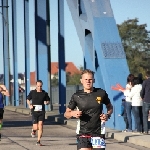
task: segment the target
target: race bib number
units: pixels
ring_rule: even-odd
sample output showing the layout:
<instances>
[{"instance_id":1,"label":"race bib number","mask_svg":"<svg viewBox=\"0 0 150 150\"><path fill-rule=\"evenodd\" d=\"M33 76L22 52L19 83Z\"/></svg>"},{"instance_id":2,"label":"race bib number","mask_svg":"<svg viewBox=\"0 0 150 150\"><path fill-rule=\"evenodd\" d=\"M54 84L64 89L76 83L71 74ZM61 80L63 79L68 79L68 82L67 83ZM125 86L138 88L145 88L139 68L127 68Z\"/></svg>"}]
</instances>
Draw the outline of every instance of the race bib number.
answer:
<instances>
[{"instance_id":1,"label":"race bib number","mask_svg":"<svg viewBox=\"0 0 150 150\"><path fill-rule=\"evenodd\" d=\"M105 148L106 147L105 140L103 138L99 137L91 137L91 141L93 149L94 148Z\"/></svg>"},{"instance_id":2,"label":"race bib number","mask_svg":"<svg viewBox=\"0 0 150 150\"><path fill-rule=\"evenodd\" d=\"M34 111L42 111L42 105L34 105L35 107Z\"/></svg>"}]
</instances>

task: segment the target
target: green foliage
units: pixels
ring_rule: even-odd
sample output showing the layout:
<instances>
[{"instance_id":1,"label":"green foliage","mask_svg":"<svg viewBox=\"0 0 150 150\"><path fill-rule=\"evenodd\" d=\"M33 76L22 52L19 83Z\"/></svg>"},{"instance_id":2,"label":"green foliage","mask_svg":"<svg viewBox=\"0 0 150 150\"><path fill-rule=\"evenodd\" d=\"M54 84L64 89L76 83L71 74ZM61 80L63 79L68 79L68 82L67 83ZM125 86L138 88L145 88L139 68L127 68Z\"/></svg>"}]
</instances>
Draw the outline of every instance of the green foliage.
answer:
<instances>
[{"instance_id":1,"label":"green foliage","mask_svg":"<svg viewBox=\"0 0 150 150\"><path fill-rule=\"evenodd\" d=\"M66 83L69 85L77 85L81 84L80 81L81 75L78 73L77 73L73 74L73 75L69 77L69 82Z\"/></svg>"},{"instance_id":2,"label":"green foliage","mask_svg":"<svg viewBox=\"0 0 150 150\"><path fill-rule=\"evenodd\" d=\"M70 72L66 72L66 84L69 85L80 85L81 84L80 81L81 76L79 72L78 73L74 73L72 76ZM51 82L52 86L54 86L58 85L59 80L58 79L58 73L56 73L55 75L54 73L53 79L52 77ZM79 70L82 71L83 69L82 65L81 67L80 65Z\"/></svg>"},{"instance_id":3,"label":"green foliage","mask_svg":"<svg viewBox=\"0 0 150 150\"><path fill-rule=\"evenodd\" d=\"M58 85L58 73L55 73L52 79L51 80L51 85L53 86Z\"/></svg>"},{"instance_id":4,"label":"green foliage","mask_svg":"<svg viewBox=\"0 0 150 150\"><path fill-rule=\"evenodd\" d=\"M127 61L129 66L130 72L136 75L137 75L142 72L143 76L147 70L150 70L150 34L149 34L150 32L146 30L147 25L145 24L143 24L139 25L138 22L139 22L137 18L133 19L132 19L124 21L122 24L118 25L119 32L121 37L122 43L123 44L126 55Z\"/></svg>"}]
</instances>

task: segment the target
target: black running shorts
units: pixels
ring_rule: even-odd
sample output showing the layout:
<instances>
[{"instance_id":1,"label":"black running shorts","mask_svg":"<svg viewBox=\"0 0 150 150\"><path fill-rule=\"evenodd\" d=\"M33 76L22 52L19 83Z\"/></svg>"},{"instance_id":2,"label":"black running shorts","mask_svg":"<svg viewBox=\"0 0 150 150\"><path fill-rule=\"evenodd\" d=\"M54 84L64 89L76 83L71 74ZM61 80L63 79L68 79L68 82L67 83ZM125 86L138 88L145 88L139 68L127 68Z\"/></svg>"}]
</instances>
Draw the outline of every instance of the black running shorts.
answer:
<instances>
[{"instance_id":1,"label":"black running shorts","mask_svg":"<svg viewBox=\"0 0 150 150\"><path fill-rule=\"evenodd\" d=\"M45 112L41 111L37 112L38 111L33 111L32 115L33 119L33 124L37 124L39 121L43 121L44 123L45 119Z\"/></svg>"},{"instance_id":2,"label":"black running shorts","mask_svg":"<svg viewBox=\"0 0 150 150\"><path fill-rule=\"evenodd\" d=\"M2 108L0 108L0 119L3 119L4 109Z\"/></svg>"},{"instance_id":3,"label":"black running shorts","mask_svg":"<svg viewBox=\"0 0 150 150\"><path fill-rule=\"evenodd\" d=\"M105 150L104 146L105 148L106 144L105 146L105 140L102 136L101 139L102 140L96 139L95 141L95 138L92 145L92 138L94 137L86 136L88 137L84 136L86 137L82 136L77 136L77 148L78 150L82 148L93 148L93 150ZM99 147L96 145L101 145L102 147L99 146ZM98 138L97 136L96 138ZM93 146L94 145L96 146Z\"/></svg>"}]
</instances>

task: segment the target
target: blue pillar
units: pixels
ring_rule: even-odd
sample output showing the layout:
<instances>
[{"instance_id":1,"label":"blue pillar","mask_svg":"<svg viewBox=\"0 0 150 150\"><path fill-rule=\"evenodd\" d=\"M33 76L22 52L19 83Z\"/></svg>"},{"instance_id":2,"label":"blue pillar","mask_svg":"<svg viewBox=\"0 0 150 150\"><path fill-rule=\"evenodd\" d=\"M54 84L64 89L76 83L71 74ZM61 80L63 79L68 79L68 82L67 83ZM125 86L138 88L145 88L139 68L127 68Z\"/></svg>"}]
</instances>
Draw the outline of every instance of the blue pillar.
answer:
<instances>
[{"instance_id":1,"label":"blue pillar","mask_svg":"<svg viewBox=\"0 0 150 150\"><path fill-rule=\"evenodd\" d=\"M65 103L66 105L66 79L65 64L66 66L65 61L65 48L64 31L64 0L58 0L58 56L59 54L58 58L59 62L58 61L59 65L59 105L60 103L59 109L59 113L61 114L65 112L66 108Z\"/></svg>"},{"instance_id":2,"label":"blue pillar","mask_svg":"<svg viewBox=\"0 0 150 150\"><path fill-rule=\"evenodd\" d=\"M19 106L19 92L18 87L19 89L18 84L18 67L17 52L17 19L16 4L16 0L12 0L12 35L13 41L12 39L13 43L13 70L14 86L14 106Z\"/></svg>"},{"instance_id":3,"label":"blue pillar","mask_svg":"<svg viewBox=\"0 0 150 150\"><path fill-rule=\"evenodd\" d=\"M47 33L47 44L48 58L48 93L50 97L51 101L50 99L50 107L48 107L51 112L53 109L52 96L51 81L51 51L50 36L50 1L48 0L46 0L46 8L47 12L46 10L47 18L47 23L46 27L47 31L46 29Z\"/></svg>"},{"instance_id":4,"label":"blue pillar","mask_svg":"<svg viewBox=\"0 0 150 150\"><path fill-rule=\"evenodd\" d=\"M10 81L9 77L10 73L9 58L9 30L8 15L8 0L3 0L2 3L2 10L3 26L3 54L4 70L4 83L8 90L9 89L10 91ZM10 104L9 97L5 97L5 105L8 106L6 105Z\"/></svg>"},{"instance_id":5,"label":"blue pillar","mask_svg":"<svg viewBox=\"0 0 150 150\"><path fill-rule=\"evenodd\" d=\"M24 32L25 48L25 96L24 103L25 107L27 107L26 98L26 97L30 91L30 52L29 43L30 39L29 34L29 1L25 0L24 1Z\"/></svg>"},{"instance_id":6,"label":"blue pillar","mask_svg":"<svg viewBox=\"0 0 150 150\"><path fill-rule=\"evenodd\" d=\"M43 89L48 92L48 62L48 56L47 43L46 38L47 40L46 33L46 24L47 26L46 18L47 20L46 11L46 0L35 0L35 29L36 47L36 73L37 79L39 79L43 81ZM48 109L48 107L45 108Z\"/></svg>"}]
</instances>

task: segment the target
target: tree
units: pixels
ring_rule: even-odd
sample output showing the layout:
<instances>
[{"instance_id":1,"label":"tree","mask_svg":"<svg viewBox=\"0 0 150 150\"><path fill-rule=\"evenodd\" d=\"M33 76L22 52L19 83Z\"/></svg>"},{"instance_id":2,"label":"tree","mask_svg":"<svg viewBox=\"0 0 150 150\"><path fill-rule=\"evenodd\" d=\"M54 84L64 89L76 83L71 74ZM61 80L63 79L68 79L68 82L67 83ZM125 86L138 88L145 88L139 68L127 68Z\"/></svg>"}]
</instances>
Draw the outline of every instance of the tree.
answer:
<instances>
[{"instance_id":1,"label":"tree","mask_svg":"<svg viewBox=\"0 0 150 150\"><path fill-rule=\"evenodd\" d=\"M84 69L83 66L80 66L79 68L79 72L77 72L72 75L70 74L69 78L69 82L66 83L69 85L79 85L82 83L80 81L81 77L81 73Z\"/></svg>"},{"instance_id":2,"label":"tree","mask_svg":"<svg viewBox=\"0 0 150 150\"><path fill-rule=\"evenodd\" d=\"M143 73L144 75L146 71L149 70L150 70L150 34L149 34L150 32L146 30L147 25L145 24L143 24L139 25L138 22L139 22L137 18L133 19L132 19L124 21L122 24L118 25L119 32L121 37L122 43L123 44L126 55L127 60L130 72L137 75L139 73Z\"/></svg>"},{"instance_id":3,"label":"tree","mask_svg":"<svg viewBox=\"0 0 150 150\"><path fill-rule=\"evenodd\" d=\"M81 65L79 68L79 72L77 72L72 75L71 76L71 72L66 72L66 84L69 85L80 85L81 84L80 81L81 76L80 71L83 71L83 67ZM57 86L59 81L58 73L55 73L52 79L51 80L52 86Z\"/></svg>"},{"instance_id":4,"label":"tree","mask_svg":"<svg viewBox=\"0 0 150 150\"><path fill-rule=\"evenodd\" d=\"M58 73L55 73L51 81L52 86L54 86L58 85Z\"/></svg>"},{"instance_id":5,"label":"tree","mask_svg":"<svg viewBox=\"0 0 150 150\"><path fill-rule=\"evenodd\" d=\"M66 83L69 85L80 85L81 84L80 81L81 76L80 73L76 73L72 75L69 77L69 82Z\"/></svg>"}]
</instances>

